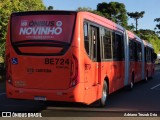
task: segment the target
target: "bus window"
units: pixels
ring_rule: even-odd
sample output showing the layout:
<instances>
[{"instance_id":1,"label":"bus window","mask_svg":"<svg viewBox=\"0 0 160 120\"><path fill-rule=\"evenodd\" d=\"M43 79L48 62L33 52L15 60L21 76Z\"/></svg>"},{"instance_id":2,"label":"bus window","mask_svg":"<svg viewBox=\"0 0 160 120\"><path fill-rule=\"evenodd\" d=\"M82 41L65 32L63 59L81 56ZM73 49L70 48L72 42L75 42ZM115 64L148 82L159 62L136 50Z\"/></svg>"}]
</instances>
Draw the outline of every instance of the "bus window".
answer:
<instances>
[{"instance_id":1,"label":"bus window","mask_svg":"<svg viewBox=\"0 0 160 120\"><path fill-rule=\"evenodd\" d=\"M112 50L111 43L111 39L112 41L111 36L111 31L110 31L106 29L104 29L103 42L103 54L104 52L103 57L105 59L112 59L112 51L111 48Z\"/></svg>"},{"instance_id":2,"label":"bus window","mask_svg":"<svg viewBox=\"0 0 160 120\"><path fill-rule=\"evenodd\" d=\"M147 61L146 56L146 49L148 48L144 47L144 51L145 63Z\"/></svg>"},{"instance_id":3,"label":"bus window","mask_svg":"<svg viewBox=\"0 0 160 120\"><path fill-rule=\"evenodd\" d=\"M98 28L94 26L90 26L90 33L92 44L92 58L95 62L97 60L98 56L97 52L98 53L100 52L96 51L99 49L97 49L98 39Z\"/></svg>"},{"instance_id":4,"label":"bus window","mask_svg":"<svg viewBox=\"0 0 160 120\"><path fill-rule=\"evenodd\" d=\"M88 28L88 23L84 23L84 39L85 49L88 55L90 55L90 47L89 44L90 46L89 41Z\"/></svg>"},{"instance_id":5,"label":"bus window","mask_svg":"<svg viewBox=\"0 0 160 120\"><path fill-rule=\"evenodd\" d=\"M134 51L135 47L134 49L134 43L130 38L129 43L129 56L131 61L134 61L135 59L135 54L134 56L135 52L134 54L135 49Z\"/></svg>"},{"instance_id":6,"label":"bus window","mask_svg":"<svg viewBox=\"0 0 160 120\"><path fill-rule=\"evenodd\" d=\"M151 60L153 64L155 59L154 58L154 54L155 54L153 49L151 49Z\"/></svg>"},{"instance_id":7,"label":"bus window","mask_svg":"<svg viewBox=\"0 0 160 120\"><path fill-rule=\"evenodd\" d=\"M74 14L62 15L64 14L54 14L29 15L25 14L19 15L21 14L15 14L17 15L12 15L11 20L11 42L13 46L13 47L18 54L27 55L45 55L64 54L69 47L68 47L71 42L72 33L74 28L75 16Z\"/></svg>"},{"instance_id":8,"label":"bus window","mask_svg":"<svg viewBox=\"0 0 160 120\"><path fill-rule=\"evenodd\" d=\"M137 45L138 48L137 49L138 54L137 52L138 57L138 61L142 61L142 51L141 44L139 42Z\"/></svg>"},{"instance_id":9,"label":"bus window","mask_svg":"<svg viewBox=\"0 0 160 120\"><path fill-rule=\"evenodd\" d=\"M146 56L147 62L151 62L151 53L149 48L147 48L146 51Z\"/></svg>"},{"instance_id":10,"label":"bus window","mask_svg":"<svg viewBox=\"0 0 160 120\"><path fill-rule=\"evenodd\" d=\"M118 43L117 54L118 52L117 56L117 59L120 60L124 59L124 44L122 35L118 34L116 34L115 38L116 36L116 40Z\"/></svg>"},{"instance_id":11,"label":"bus window","mask_svg":"<svg viewBox=\"0 0 160 120\"><path fill-rule=\"evenodd\" d=\"M112 32L112 45L113 55L113 59L116 59L117 57L117 49L118 45L116 40L115 39L115 32Z\"/></svg>"},{"instance_id":12,"label":"bus window","mask_svg":"<svg viewBox=\"0 0 160 120\"><path fill-rule=\"evenodd\" d=\"M137 50L138 52L137 48L138 50L137 43L138 42L134 42L134 51L135 61L138 61L138 55L137 52L138 54Z\"/></svg>"},{"instance_id":13,"label":"bus window","mask_svg":"<svg viewBox=\"0 0 160 120\"><path fill-rule=\"evenodd\" d=\"M124 57L124 43L122 37L122 35L121 34L117 34L117 32L115 35L115 39L113 39L113 58L117 60L122 60Z\"/></svg>"},{"instance_id":14,"label":"bus window","mask_svg":"<svg viewBox=\"0 0 160 120\"><path fill-rule=\"evenodd\" d=\"M147 57L147 61L148 63L150 59L149 56L149 49L147 47L147 54L146 52L147 56L145 57Z\"/></svg>"}]
</instances>

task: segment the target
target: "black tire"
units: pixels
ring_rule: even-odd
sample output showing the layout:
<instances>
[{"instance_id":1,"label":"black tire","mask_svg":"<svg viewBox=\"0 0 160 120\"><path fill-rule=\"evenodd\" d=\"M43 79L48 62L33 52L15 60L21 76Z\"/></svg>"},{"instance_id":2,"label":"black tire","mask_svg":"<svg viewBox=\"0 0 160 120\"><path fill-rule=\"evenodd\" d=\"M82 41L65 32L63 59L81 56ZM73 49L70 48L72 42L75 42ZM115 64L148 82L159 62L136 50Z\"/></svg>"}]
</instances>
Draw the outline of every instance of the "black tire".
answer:
<instances>
[{"instance_id":1,"label":"black tire","mask_svg":"<svg viewBox=\"0 0 160 120\"><path fill-rule=\"evenodd\" d=\"M148 76L148 72L147 70L147 75L145 77L145 82L148 82L149 77Z\"/></svg>"},{"instance_id":2,"label":"black tire","mask_svg":"<svg viewBox=\"0 0 160 120\"><path fill-rule=\"evenodd\" d=\"M148 82L148 76L145 77L145 82Z\"/></svg>"},{"instance_id":3,"label":"black tire","mask_svg":"<svg viewBox=\"0 0 160 120\"><path fill-rule=\"evenodd\" d=\"M133 90L134 82L134 73L132 73L132 79L129 85L128 86L128 90L131 90L129 91Z\"/></svg>"},{"instance_id":4,"label":"black tire","mask_svg":"<svg viewBox=\"0 0 160 120\"><path fill-rule=\"evenodd\" d=\"M102 93L102 97L99 101L99 106L101 107L105 107L106 105L107 100L108 96L108 86L106 81L104 81L103 86Z\"/></svg>"},{"instance_id":5,"label":"black tire","mask_svg":"<svg viewBox=\"0 0 160 120\"><path fill-rule=\"evenodd\" d=\"M129 86L129 90L132 90L134 85L134 84L132 80Z\"/></svg>"}]
</instances>

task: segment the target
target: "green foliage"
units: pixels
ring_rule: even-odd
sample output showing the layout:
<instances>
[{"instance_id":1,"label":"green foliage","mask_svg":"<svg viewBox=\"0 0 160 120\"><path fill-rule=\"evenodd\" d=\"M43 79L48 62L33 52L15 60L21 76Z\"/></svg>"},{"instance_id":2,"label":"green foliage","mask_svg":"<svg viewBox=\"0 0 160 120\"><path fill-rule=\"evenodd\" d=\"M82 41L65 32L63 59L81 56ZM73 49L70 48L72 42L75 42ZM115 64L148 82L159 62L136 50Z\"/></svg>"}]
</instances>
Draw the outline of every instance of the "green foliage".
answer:
<instances>
[{"instance_id":1,"label":"green foliage","mask_svg":"<svg viewBox=\"0 0 160 120\"><path fill-rule=\"evenodd\" d=\"M92 12L93 10L91 8L87 7L80 7L76 10L79 11L83 11L84 13L84 11L88 12Z\"/></svg>"},{"instance_id":2,"label":"green foliage","mask_svg":"<svg viewBox=\"0 0 160 120\"><path fill-rule=\"evenodd\" d=\"M155 21L153 22L157 22L156 27L155 26L156 33L160 35L160 18L157 18L153 20Z\"/></svg>"},{"instance_id":3,"label":"green foliage","mask_svg":"<svg viewBox=\"0 0 160 120\"><path fill-rule=\"evenodd\" d=\"M124 4L123 3L113 2L108 3L104 2L103 3L99 3L97 6L97 11L101 12L102 15L111 20L124 27L127 28L127 18L128 20L126 9Z\"/></svg>"},{"instance_id":4,"label":"green foliage","mask_svg":"<svg viewBox=\"0 0 160 120\"><path fill-rule=\"evenodd\" d=\"M142 39L147 41L152 44L154 49L156 53L158 53L160 49L160 40L158 36L155 32L156 31L148 30L150 29L143 30L145 29L141 29L137 31L137 35Z\"/></svg>"},{"instance_id":5,"label":"green foliage","mask_svg":"<svg viewBox=\"0 0 160 120\"><path fill-rule=\"evenodd\" d=\"M121 3L116 2L112 2L108 3L104 2L103 3L99 3L97 6L97 10L92 10L91 8L87 7L80 7L76 10L79 11L84 11L91 12L95 14L99 15L111 20L124 27L127 28L127 13L125 7L125 5Z\"/></svg>"},{"instance_id":6,"label":"green foliage","mask_svg":"<svg viewBox=\"0 0 160 120\"><path fill-rule=\"evenodd\" d=\"M50 6L46 9L50 10L54 10L54 7L52 6Z\"/></svg>"},{"instance_id":7,"label":"green foliage","mask_svg":"<svg viewBox=\"0 0 160 120\"><path fill-rule=\"evenodd\" d=\"M156 36L158 39L158 36L155 32L155 31L147 29L141 29L137 31L137 35L142 39L149 41L149 36Z\"/></svg>"},{"instance_id":8,"label":"green foliage","mask_svg":"<svg viewBox=\"0 0 160 120\"><path fill-rule=\"evenodd\" d=\"M6 38L7 26L9 18L9 16L10 16L12 12L25 11L39 10L43 10L45 9L45 5L44 7L42 0L0 0L0 55L1 57L4 53L5 49L5 42Z\"/></svg>"},{"instance_id":9,"label":"green foliage","mask_svg":"<svg viewBox=\"0 0 160 120\"><path fill-rule=\"evenodd\" d=\"M128 13L130 12L127 13L129 17L135 19L136 23L136 31L137 33L138 25L138 19L142 18L144 16L145 12L146 11L143 11L139 12L134 12Z\"/></svg>"},{"instance_id":10,"label":"green foliage","mask_svg":"<svg viewBox=\"0 0 160 120\"><path fill-rule=\"evenodd\" d=\"M151 35L148 37L148 40L153 46L155 52L158 53L160 49L160 40L157 36Z\"/></svg>"},{"instance_id":11,"label":"green foliage","mask_svg":"<svg viewBox=\"0 0 160 120\"><path fill-rule=\"evenodd\" d=\"M127 26L127 30L129 30L133 32L135 28L135 26L133 24L132 22L132 24Z\"/></svg>"},{"instance_id":12,"label":"green foliage","mask_svg":"<svg viewBox=\"0 0 160 120\"><path fill-rule=\"evenodd\" d=\"M98 15L101 16L105 17L101 12L96 10L92 10L91 8L87 7L80 7L75 11L79 11L80 13L80 11L84 12L87 11L85 12L90 12Z\"/></svg>"}]
</instances>

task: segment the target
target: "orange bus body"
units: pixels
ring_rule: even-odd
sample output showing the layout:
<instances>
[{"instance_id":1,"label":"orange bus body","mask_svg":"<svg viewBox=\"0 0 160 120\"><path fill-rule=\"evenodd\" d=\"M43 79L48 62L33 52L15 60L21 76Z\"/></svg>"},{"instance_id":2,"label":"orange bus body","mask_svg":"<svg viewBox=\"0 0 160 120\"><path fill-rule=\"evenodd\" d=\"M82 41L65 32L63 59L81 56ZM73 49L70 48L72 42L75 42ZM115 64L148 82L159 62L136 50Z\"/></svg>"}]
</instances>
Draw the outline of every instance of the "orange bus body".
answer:
<instances>
[{"instance_id":1,"label":"orange bus body","mask_svg":"<svg viewBox=\"0 0 160 120\"><path fill-rule=\"evenodd\" d=\"M6 44L6 52L7 74L6 81L7 97L9 98L22 99L60 101L78 102L90 104L102 98L103 95L104 81L106 81L108 88L108 95L123 87L139 81L145 78L145 73L146 69L150 74L149 66L144 63L144 47L142 40L130 32L125 30L125 29L109 20L94 14L86 12L77 12L55 11L40 11L38 12L30 12L14 13L11 15ZM142 56L139 61L131 61L129 57L129 39L132 41L137 41L133 44L141 45L141 52L138 54ZM39 31L43 28L47 29L47 25L49 30L54 27L54 31ZM119 49L123 53L117 53ZM144 64L146 66L144 72ZM53 36L50 34L54 32ZM121 42L117 41L121 39ZM36 21L41 21L42 23Z\"/></svg>"}]
</instances>

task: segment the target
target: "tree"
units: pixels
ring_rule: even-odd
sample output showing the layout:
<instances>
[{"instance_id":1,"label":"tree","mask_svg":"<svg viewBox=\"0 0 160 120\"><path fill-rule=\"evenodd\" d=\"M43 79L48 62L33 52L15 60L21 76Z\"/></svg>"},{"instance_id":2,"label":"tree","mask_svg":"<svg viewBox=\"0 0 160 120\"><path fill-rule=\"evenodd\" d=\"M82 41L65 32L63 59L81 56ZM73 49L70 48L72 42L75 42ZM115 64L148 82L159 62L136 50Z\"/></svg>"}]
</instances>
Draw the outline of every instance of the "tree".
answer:
<instances>
[{"instance_id":1,"label":"tree","mask_svg":"<svg viewBox=\"0 0 160 120\"><path fill-rule=\"evenodd\" d=\"M25 11L39 10L43 10L45 9L45 5L44 7L42 0L22 0L24 1L20 0L0 0L0 55L1 57L4 52L5 48L5 42L6 36L7 26L9 18L9 16L10 16L12 12Z\"/></svg>"},{"instance_id":2,"label":"tree","mask_svg":"<svg viewBox=\"0 0 160 120\"><path fill-rule=\"evenodd\" d=\"M106 17L101 13L102 12L95 10L90 9L92 8L87 7L78 7L77 11L81 11L86 12L84 11L89 12L99 15L100 16Z\"/></svg>"},{"instance_id":3,"label":"tree","mask_svg":"<svg viewBox=\"0 0 160 120\"><path fill-rule=\"evenodd\" d=\"M158 53L160 49L160 40L158 36L155 32L155 31L147 29L141 29L137 31L137 35L142 39L147 41L152 44L155 52Z\"/></svg>"},{"instance_id":4,"label":"tree","mask_svg":"<svg viewBox=\"0 0 160 120\"><path fill-rule=\"evenodd\" d=\"M145 11L140 11L142 12L134 12L128 13L130 12L127 13L129 17L135 19L136 23L136 31L137 33L138 25L138 19L143 17L145 13Z\"/></svg>"},{"instance_id":5,"label":"tree","mask_svg":"<svg viewBox=\"0 0 160 120\"><path fill-rule=\"evenodd\" d=\"M153 20L155 21L153 22L157 22L155 29L157 34L160 34L160 18L157 18Z\"/></svg>"},{"instance_id":6,"label":"tree","mask_svg":"<svg viewBox=\"0 0 160 120\"><path fill-rule=\"evenodd\" d=\"M83 11L92 12L93 10L91 8L87 7L78 7L77 11Z\"/></svg>"},{"instance_id":7,"label":"tree","mask_svg":"<svg viewBox=\"0 0 160 120\"><path fill-rule=\"evenodd\" d=\"M137 35L142 39L149 41L149 37L150 38L149 36L155 36L158 38L158 37L155 32L155 31L148 29L139 29L141 30L137 30Z\"/></svg>"},{"instance_id":8,"label":"tree","mask_svg":"<svg viewBox=\"0 0 160 120\"><path fill-rule=\"evenodd\" d=\"M53 10L55 8L53 6L49 6L48 9L49 10Z\"/></svg>"},{"instance_id":9,"label":"tree","mask_svg":"<svg viewBox=\"0 0 160 120\"><path fill-rule=\"evenodd\" d=\"M127 19L127 14L125 6L123 3L113 2L108 3L104 2L103 3L99 3L97 6L97 11L101 12L103 15L104 16L109 19L126 28L127 28L127 21L128 17Z\"/></svg>"},{"instance_id":10,"label":"tree","mask_svg":"<svg viewBox=\"0 0 160 120\"><path fill-rule=\"evenodd\" d=\"M127 26L127 30L129 30L133 32L134 32L135 26L133 24L132 22L132 24Z\"/></svg>"}]
</instances>

